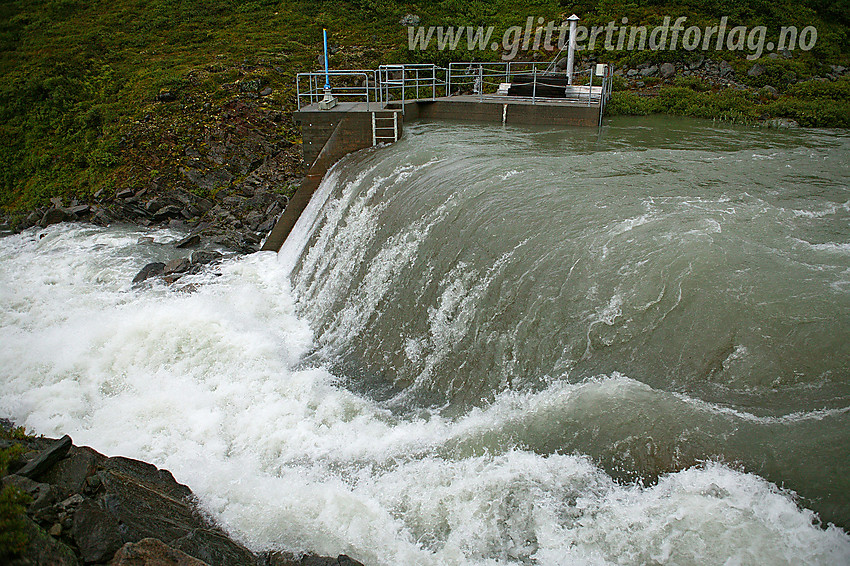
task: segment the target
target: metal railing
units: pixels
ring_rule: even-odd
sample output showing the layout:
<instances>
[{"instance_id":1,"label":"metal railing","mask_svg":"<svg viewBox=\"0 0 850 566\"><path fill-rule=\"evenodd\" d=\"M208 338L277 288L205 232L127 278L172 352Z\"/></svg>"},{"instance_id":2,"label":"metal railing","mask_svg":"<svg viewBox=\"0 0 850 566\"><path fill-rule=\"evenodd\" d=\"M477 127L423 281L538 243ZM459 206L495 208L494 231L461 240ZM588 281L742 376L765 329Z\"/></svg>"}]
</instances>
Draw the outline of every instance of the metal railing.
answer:
<instances>
[{"instance_id":1,"label":"metal railing","mask_svg":"<svg viewBox=\"0 0 850 566\"><path fill-rule=\"evenodd\" d=\"M610 95L613 70L610 65L606 65L603 74L595 74L595 66L582 71L574 72L570 80L566 72L549 71L550 64L546 62L510 62L466 62L450 64L447 80L447 89L450 94L470 94L477 95L480 101L497 97L502 98L509 95L506 87L530 87L531 95L522 98L530 98L533 105L539 100L548 102L561 101L589 105L604 105ZM555 96L546 96L544 91L551 92L555 89L564 89Z\"/></svg>"},{"instance_id":2,"label":"metal railing","mask_svg":"<svg viewBox=\"0 0 850 566\"><path fill-rule=\"evenodd\" d=\"M340 99L352 100L356 102L365 102L369 111L371 103L382 103L381 90L378 85L378 70L334 70L328 72L328 78L331 79L333 96ZM324 71L297 73L296 78L297 105L299 110L305 105L317 103L324 97L324 88L326 76Z\"/></svg>"},{"instance_id":3,"label":"metal railing","mask_svg":"<svg viewBox=\"0 0 850 566\"><path fill-rule=\"evenodd\" d=\"M391 101L400 102L403 111L405 102L460 94L477 95L479 101L512 98L531 100L532 104L539 102L566 102L591 106L598 105L603 109L611 93L613 70L612 65L604 65L601 74L596 72L596 66L575 73L569 78L566 72L552 71L549 62L509 62L469 62L451 63L448 68L427 64L381 65L377 70L336 70L327 72L332 84L333 96L339 99L366 103L368 112L371 103L377 103L381 109ZM296 84L298 109L305 105L317 103L324 97L325 71L297 73ZM529 94L513 95L508 93L515 88Z\"/></svg>"},{"instance_id":4,"label":"metal railing","mask_svg":"<svg viewBox=\"0 0 850 566\"><path fill-rule=\"evenodd\" d=\"M383 65L379 67L378 72L382 99L386 101L399 100L403 103L408 99L408 94L415 94L411 99L429 99L433 100L442 95L447 96L448 91L446 79L448 69L431 64L401 64L397 65Z\"/></svg>"}]
</instances>

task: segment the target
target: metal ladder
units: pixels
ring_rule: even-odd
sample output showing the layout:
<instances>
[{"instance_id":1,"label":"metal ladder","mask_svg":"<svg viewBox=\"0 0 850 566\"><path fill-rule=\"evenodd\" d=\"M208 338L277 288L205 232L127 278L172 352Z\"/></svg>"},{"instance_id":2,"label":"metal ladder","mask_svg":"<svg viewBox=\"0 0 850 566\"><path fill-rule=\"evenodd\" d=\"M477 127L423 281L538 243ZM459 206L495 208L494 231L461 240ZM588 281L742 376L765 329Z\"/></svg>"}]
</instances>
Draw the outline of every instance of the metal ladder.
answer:
<instances>
[{"instance_id":1,"label":"metal ladder","mask_svg":"<svg viewBox=\"0 0 850 566\"><path fill-rule=\"evenodd\" d=\"M373 145L380 143L392 143L398 141L398 112L385 113L380 117L377 112L372 112L372 125Z\"/></svg>"}]
</instances>

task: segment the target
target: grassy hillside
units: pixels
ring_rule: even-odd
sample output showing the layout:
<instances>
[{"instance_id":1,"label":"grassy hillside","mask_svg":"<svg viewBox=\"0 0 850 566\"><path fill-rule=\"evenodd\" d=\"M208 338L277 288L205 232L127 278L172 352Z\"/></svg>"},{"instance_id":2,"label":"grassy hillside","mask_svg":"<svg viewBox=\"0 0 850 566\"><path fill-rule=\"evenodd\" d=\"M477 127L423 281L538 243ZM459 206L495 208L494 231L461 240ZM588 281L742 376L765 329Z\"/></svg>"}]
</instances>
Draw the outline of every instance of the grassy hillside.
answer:
<instances>
[{"instance_id":1,"label":"grassy hillside","mask_svg":"<svg viewBox=\"0 0 850 566\"><path fill-rule=\"evenodd\" d=\"M687 15L689 24L715 23L721 14L740 25L768 25L770 38L780 25L817 26L819 42L810 52L795 52L793 59L764 59L767 74L749 78L745 72L754 64L735 51L710 55L730 59L740 80L756 89L771 81L779 96L766 99L751 91L724 93L695 83L661 84L651 96L624 91L617 94L610 108L619 113L666 112L710 117L723 116L743 119L788 116L808 125L847 127L850 111L847 79L827 84L798 83L800 79L826 76L830 65L848 65L848 1L809 0L801 3L761 0L690 2L633 2L626 0L583 2L530 1L525 3L448 0L397 3L384 0L255 0L6 0L0 7L0 205L7 210L24 210L47 203L54 196L88 201L113 194L118 189L144 186L155 178L161 188L177 180L187 149L202 145L209 124L222 121L219 109L235 100L283 114L271 135L283 142L298 142L298 133L287 116L294 106L294 74L318 67L322 27L329 28L334 51L333 67L369 67L388 62L498 59L499 52L440 51L412 52L407 49L407 29L398 22L407 14L416 14L424 25L494 25L497 38L510 26L524 24L528 15L558 21L575 11L588 26L626 17L633 23L656 25L663 15ZM615 52L599 50L582 56L611 61L622 67L686 58L688 52ZM256 87L271 87L272 93L259 97ZM551 58L551 53L540 52L526 57Z\"/></svg>"}]
</instances>

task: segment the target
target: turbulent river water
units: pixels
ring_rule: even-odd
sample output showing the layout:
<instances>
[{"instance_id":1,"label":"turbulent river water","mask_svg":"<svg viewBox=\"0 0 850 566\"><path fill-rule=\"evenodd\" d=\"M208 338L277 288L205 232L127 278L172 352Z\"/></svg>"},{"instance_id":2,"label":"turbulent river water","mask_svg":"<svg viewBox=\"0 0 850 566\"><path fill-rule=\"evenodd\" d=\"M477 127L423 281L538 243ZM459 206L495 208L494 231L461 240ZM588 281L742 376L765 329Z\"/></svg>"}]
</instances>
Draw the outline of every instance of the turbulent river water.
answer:
<instances>
[{"instance_id":1,"label":"turbulent river water","mask_svg":"<svg viewBox=\"0 0 850 566\"><path fill-rule=\"evenodd\" d=\"M601 129L537 129L438 123L413 124L398 144L349 156L332 169L279 255L264 253L225 261L217 271L192 276L192 286L131 289L129 281L144 263L168 258L179 232L66 225L0 238L0 413L42 434L65 434L108 454L142 458L167 468L197 493L207 511L250 548L351 555L367 564L850 564L850 376L850 136L839 131L746 129L695 121L615 119Z\"/></svg>"}]
</instances>

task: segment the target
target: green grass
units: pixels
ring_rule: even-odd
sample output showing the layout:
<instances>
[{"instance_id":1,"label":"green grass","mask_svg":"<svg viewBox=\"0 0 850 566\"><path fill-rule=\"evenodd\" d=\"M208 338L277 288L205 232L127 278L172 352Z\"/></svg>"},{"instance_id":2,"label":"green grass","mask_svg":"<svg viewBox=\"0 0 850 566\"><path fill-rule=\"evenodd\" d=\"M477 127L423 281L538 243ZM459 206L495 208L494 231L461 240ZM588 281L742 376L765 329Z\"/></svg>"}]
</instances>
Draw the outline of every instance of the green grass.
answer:
<instances>
[{"instance_id":1,"label":"green grass","mask_svg":"<svg viewBox=\"0 0 850 566\"><path fill-rule=\"evenodd\" d=\"M848 0L820 1L711 0L704 3L614 0L602 2L530 1L525 3L451 0L396 2L385 0L258 0L245 2L234 0L6 0L0 7L0 207L21 211L46 204L53 195L89 201L97 194L110 194L117 188L147 183L153 170L174 174L186 146L194 143L213 109L241 96L234 83L261 77L273 90L269 103L286 114L294 108L294 79L297 72L318 68L323 25L336 49L330 60L334 67L373 67L380 63L425 61L445 64L454 60L499 59L498 52L441 51L415 52L407 49L407 32L398 20L408 12L419 16L423 25L493 25L498 39L509 26L524 25L528 15L559 21L575 11L586 25L601 25L625 16L634 24L656 25L663 15L688 15L688 25L714 24L722 13L741 26L768 25L770 40L780 25L817 25L819 42L811 52L796 52L792 60L763 59L765 74L749 78L745 72L753 65L739 53L724 52L707 55L730 59L740 79L755 89L769 83L783 94L778 100L761 100L748 94L701 91L686 83L662 87L658 97L648 101L619 89L610 107L616 113L664 112L751 121L764 116L788 116L805 125L847 126L846 87L799 86L795 81L825 74L828 63L848 64ZM689 52L597 52L590 54L624 67L642 62L687 59ZM283 139L298 140L298 132L284 119L279 132ZM175 103L158 103L157 95L166 89L177 94ZM553 56L541 51L542 60Z\"/></svg>"},{"instance_id":2,"label":"green grass","mask_svg":"<svg viewBox=\"0 0 850 566\"><path fill-rule=\"evenodd\" d=\"M29 542L29 538L27 534L26 506L31 500L30 496L19 489L12 486L7 486L0 490L0 559L7 559L21 553L26 547Z\"/></svg>"},{"instance_id":3,"label":"green grass","mask_svg":"<svg viewBox=\"0 0 850 566\"><path fill-rule=\"evenodd\" d=\"M850 79L846 78L831 83L811 81L794 85L786 96L774 98L761 91L726 89L715 92L708 90L702 82L694 79L677 81L676 86L662 87L656 96L644 96L636 92L622 91L614 92L607 108L608 115L637 115L660 114L720 119L745 124L752 124L771 118L791 118L803 126L820 127L850 127Z\"/></svg>"}]
</instances>

